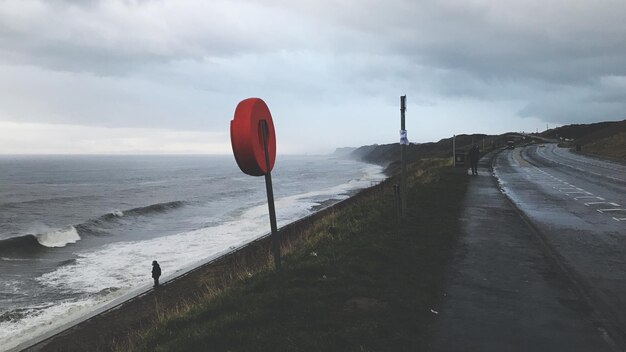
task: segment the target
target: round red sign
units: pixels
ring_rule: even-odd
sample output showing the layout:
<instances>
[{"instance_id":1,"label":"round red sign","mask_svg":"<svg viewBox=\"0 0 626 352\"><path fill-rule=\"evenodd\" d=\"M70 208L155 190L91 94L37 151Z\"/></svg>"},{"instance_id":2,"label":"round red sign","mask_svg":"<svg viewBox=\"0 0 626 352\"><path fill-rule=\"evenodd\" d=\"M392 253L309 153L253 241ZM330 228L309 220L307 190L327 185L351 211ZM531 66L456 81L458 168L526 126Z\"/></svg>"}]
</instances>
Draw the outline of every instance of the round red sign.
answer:
<instances>
[{"instance_id":1,"label":"round red sign","mask_svg":"<svg viewBox=\"0 0 626 352\"><path fill-rule=\"evenodd\" d=\"M257 176L261 176L272 170L275 162L276 152L276 139L274 127L271 115L269 109L264 101L259 98L249 98L240 102L237 106L235 111L234 118L231 122L230 128L232 149L237 163L241 170L248 175ZM262 124L264 120L267 127L267 146L269 157L269 170L267 169L265 155Z\"/></svg>"}]
</instances>

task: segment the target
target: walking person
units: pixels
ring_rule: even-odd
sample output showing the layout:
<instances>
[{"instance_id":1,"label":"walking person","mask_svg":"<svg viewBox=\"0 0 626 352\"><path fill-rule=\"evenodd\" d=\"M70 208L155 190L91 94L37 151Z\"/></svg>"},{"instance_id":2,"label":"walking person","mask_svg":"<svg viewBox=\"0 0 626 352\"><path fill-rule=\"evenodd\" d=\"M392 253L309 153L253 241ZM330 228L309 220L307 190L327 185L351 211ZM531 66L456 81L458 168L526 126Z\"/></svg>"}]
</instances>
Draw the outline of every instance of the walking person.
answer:
<instances>
[{"instance_id":1,"label":"walking person","mask_svg":"<svg viewBox=\"0 0 626 352\"><path fill-rule=\"evenodd\" d=\"M468 158L470 162L472 173L472 175L478 175L477 169L479 160L480 158L480 151L478 145L473 145L468 154Z\"/></svg>"},{"instance_id":2,"label":"walking person","mask_svg":"<svg viewBox=\"0 0 626 352\"><path fill-rule=\"evenodd\" d=\"M157 287L159 284L159 278L161 275L161 269L157 261L155 259L152 263L152 277L154 280L154 287Z\"/></svg>"}]
</instances>

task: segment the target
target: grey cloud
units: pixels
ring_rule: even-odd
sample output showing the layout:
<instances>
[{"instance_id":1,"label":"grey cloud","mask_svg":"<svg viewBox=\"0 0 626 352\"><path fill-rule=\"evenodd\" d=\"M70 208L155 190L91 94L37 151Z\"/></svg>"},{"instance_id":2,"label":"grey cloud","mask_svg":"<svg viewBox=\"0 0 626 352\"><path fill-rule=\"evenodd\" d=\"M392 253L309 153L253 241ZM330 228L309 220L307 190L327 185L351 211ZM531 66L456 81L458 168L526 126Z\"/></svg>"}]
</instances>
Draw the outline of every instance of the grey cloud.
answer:
<instances>
[{"instance_id":1,"label":"grey cloud","mask_svg":"<svg viewBox=\"0 0 626 352\"><path fill-rule=\"evenodd\" d=\"M618 93L610 91L600 92L603 88L598 85L584 88L577 87L564 90L544 91L517 113L522 117L540 117L547 122L562 124L595 122L609 120L621 120L626 119L626 97L624 93Z\"/></svg>"},{"instance_id":2,"label":"grey cloud","mask_svg":"<svg viewBox=\"0 0 626 352\"><path fill-rule=\"evenodd\" d=\"M626 75L626 48L623 44L626 34L622 21L626 16L626 7L617 2L581 5L581 10L570 10L567 2L556 2L554 7L563 6L563 12L548 12L549 6L535 6L537 13L510 13L517 9L524 10L520 0L509 3L420 1L393 0L382 2L372 0L335 2L323 1L294 2L281 0L258 3L253 1L233 1L228 5L200 6L203 2L181 2L177 11L168 11L167 2L143 1L110 2L120 6L104 6L107 2L92 1L79 6L73 1L58 1L44 8L50 16L63 17L63 21L54 21L18 31L4 26L0 27L0 39L15 61L27 62L54 69L74 71L90 71L103 74L126 73L147 62L163 63L183 59L201 59L207 57L231 57L244 54L259 54L280 50L330 50L340 54L398 56L408 57L422 65L464 72L478 79L508 79L531 78L562 84L584 84L601 75ZM146 13L163 17L150 20L134 20L138 16L145 17ZM39 36L38 31L52 34ZM207 15L205 21L197 13ZM62 27L58 34L55 26Z\"/></svg>"},{"instance_id":3,"label":"grey cloud","mask_svg":"<svg viewBox=\"0 0 626 352\"><path fill-rule=\"evenodd\" d=\"M626 104L617 102L609 103L574 101L568 97L562 97L549 100L538 100L531 103L519 112L519 115L523 117L541 117L544 121L559 124L586 123L610 120L621 120L626 119Z\"/></svg>"},{"instance_id":4,"label":"grey cloud","mask_svg":"<svg viewBox=\"0 0 626 352\"><path fill-rule=\"evenodd\" d=\"M572 4L567 1L538 2L534 1L491 2L487 1L463 2L390 0L383 3L374 1L346 1L336 6L325 6L319 2L306 2L302 5L285 1L278 2L299 12L309 12L341 29L347 26L361 35L361 40L343 41L337 45L353 46L360 50L399 55L411 58L422 65L465 72L477 79L537 79L559 84L585 84L601 75L626 75L626 45L626 29L623 25L623 20L626 16L626 6L619 1L598 3L594 2Z\"/></svg>"},{"instance_id":5,"label":"grey cloud","mask_svg":"<svg viewBox=\"0 0 626 352\"><path fill-rule=\"evenodd\" d=\"M79 92L52 88L40 89L48 106L25 108L16 95L9 114L25 119L117 126L137 126L154 125L187 129L204 128L219 116L228 116L237 96L260 95L291 101L294 106L337 106L349 101L356 105L365 100L411 92L411 101L423 106L437 106L440 99L471 99L487 104L513 100L523 106L518 116L535 117L551 122L582 121L586 119L623 118L625 86L619 78L626 76L626 26L626 6L620 1L577 3L565 0L539 1L476 1L348 0L339 2L323 0L209 1L90 1L54 0L17 12L19 1L8 1L0 4L0 60L18 67L29 65L41 67L33 81L60 79L40 72L53 70L81 74L69 82L86 81ZM605 77L617 77L617 83L604 82Z\"/></svg>"},{"instance_id":6,"label":"grey cloud","mask_svg":"<svg viewBox=\"0 0 626 352\"><path fill-rule=\"evenodd\" d=\"M224 1L208 2L193 0L177 2L157 1L96 1L82 2L56 0L52 2L32 1L38 6L22 9L19 1L9 1L0 5L0 38L3 54L0 60L13 64L29 64L54 70L77 72L89 72L105 75L122 75L129 74L146 63L167 63L184 59L201 60L207 57L228 57L251 53L263 53L287 47L293 48L300 42L295 28L285 31L283 25L288 26L295 23L285 14L275 11L276 18L269 18L272 14L265 7L238 1Z\"/></svg>"}]
</instances>

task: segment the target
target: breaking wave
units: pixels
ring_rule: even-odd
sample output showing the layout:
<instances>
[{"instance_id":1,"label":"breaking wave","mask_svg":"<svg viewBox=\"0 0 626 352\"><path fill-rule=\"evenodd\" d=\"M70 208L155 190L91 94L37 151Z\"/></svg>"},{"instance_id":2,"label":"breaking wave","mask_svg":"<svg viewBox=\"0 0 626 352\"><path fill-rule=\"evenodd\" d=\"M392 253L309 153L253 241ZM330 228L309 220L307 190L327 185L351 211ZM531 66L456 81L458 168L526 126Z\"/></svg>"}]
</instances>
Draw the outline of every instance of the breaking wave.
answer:
<instances>
[{"instance_id":1,"label":"breaking wave","mask_svg":"<svg viewBox=\"0 0 626 352\"><path fill-rule=\"evenodd\" d=\"M55 230L41 234L32 234L0 240L0 254L6 255L32 253L46 248L55 248L64 247L69 244L77 242L81 239L75 227L71 226L67 228Z\"/></svg>"},{"instance_id":2,"label":"breaking wave","mask_svg":"<svg viewBox=\"0 0 626 352\"><path fill-rule=\"evenodd\" d=\"M55 231L48 233L35 235L37 242L41 245L45 247L53 248L64 247L68 244L77 242L81 239L75 227L71 226L69 228Z\"/></svg>"},{"instance_id":3,"label":"breaking wave","mask_svg":"<svg viewBox=\"0 0 626 352\"><path fill-rule=\"evenodd\" d=\"M29 234L0 240L0 254L4 255L33 253L46 248L55 248L64 247L69 244L78 242L82 236L95 235L102 235L105 231L106 225L124 217L137 216L142 216L165 212L174 209L182 207L186 204L184 201L174 201L154 204L148 206L135 208L124 211L116 210L96 218L77 225L61 229L55 229L48 232L37 234Z\"/></svg>"}]
</instances>

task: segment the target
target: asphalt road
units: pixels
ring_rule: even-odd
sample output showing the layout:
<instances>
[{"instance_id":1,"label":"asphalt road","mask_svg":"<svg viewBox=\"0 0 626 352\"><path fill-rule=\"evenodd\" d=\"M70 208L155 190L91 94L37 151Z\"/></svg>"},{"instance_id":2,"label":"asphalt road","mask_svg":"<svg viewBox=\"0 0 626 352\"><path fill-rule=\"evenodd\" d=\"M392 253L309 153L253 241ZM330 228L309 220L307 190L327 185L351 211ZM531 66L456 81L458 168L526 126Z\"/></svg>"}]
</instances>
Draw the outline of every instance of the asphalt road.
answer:
<instances>
[{"instance_id":1,"label":"asphalt road","mask_svg":"<svg viewBox=\"0 0 626 352\"><path fill-rule=\"evenodd\" d=\"M597 313L597 317L622 347L626 338L626 165L592 158L576 154L551 143L544 146L527 146L505 151L498 155L493 163L494 173L504 194L508 196L536 230L550 253L575 284L577 288Z\"/></svg>"},{"instance_id":2,"label":"asphalt road","mask_svg":"<svg viewBox=\"0 0 626 352\"><path fill-rule=\"evenodd\" d=\"M447 273L442 305L432 312L438 316L432 327L432 339L429 345L430 352L470 351L497 352L556 351L579 352L621 351L601 325L587 301L553 256L547 252L539 234L514 205L501 191L491 169L491 155L481 159L478 176L470 176L470 182L464 202L464 211L461 218L462 228L454 259ZM501 172L505 163L509 178L518 177L519 166L510 166L510 152L506 151L500 156Z\"/></svg>"}]
</instances>

